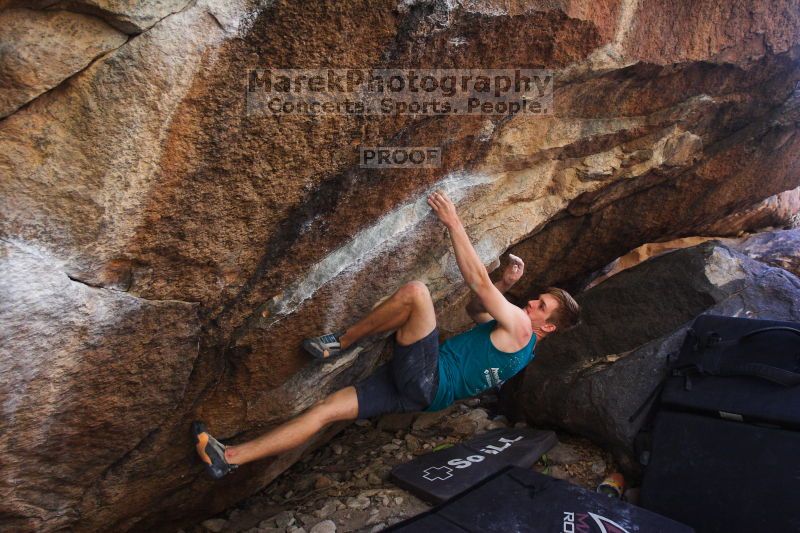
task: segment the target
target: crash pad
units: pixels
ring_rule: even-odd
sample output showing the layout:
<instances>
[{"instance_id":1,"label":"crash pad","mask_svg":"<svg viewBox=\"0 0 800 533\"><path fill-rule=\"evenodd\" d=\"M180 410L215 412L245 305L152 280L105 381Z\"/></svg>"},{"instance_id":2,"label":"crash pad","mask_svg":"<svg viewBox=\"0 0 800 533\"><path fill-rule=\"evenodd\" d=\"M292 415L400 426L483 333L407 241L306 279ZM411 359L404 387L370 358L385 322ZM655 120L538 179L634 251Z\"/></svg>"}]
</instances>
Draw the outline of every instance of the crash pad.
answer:
<instances>
[{"instance_id":1,"label":"crash pad","mask_svg":"<svg viewBox=\"0 0 800 533\"><path fill-rule=\"evenodd\" d=\"M392 469L390 479L396 484L424 500L435 504L443 502L467 490L500 471L509 466L529 467L558 442L555 432L522 428L493 430L463 443L421 456L407 463L399 465Z\"/></svg>"},{"instance_id":2,"label":"crash pad","mask_svg":"<svg viewBox=\"0 0 800 533\"><path fill-rule=\"evenodd\" d=\"M467 492L432 510L400 523L386 530L407 533L427 533L431 531L454 533L474 532L503 533L524 531L534 533L568 532L573 533L633 533L637 532L692 533L693 529L677 522L633 505L536 472L530 469L515 467L506 467Z\"/></svg>"}]
</instances>

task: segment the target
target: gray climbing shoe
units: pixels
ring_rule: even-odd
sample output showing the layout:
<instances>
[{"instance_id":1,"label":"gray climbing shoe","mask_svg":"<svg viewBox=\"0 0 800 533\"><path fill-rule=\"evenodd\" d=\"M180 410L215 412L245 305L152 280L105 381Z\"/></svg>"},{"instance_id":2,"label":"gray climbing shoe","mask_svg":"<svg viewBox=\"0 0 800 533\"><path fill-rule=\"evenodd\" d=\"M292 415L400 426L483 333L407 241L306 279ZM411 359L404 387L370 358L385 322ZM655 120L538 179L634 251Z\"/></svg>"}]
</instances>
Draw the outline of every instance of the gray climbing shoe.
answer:
<instances>
[{"instance_id":1,"label":"gray climbing shoe","mask_svg":"<svg viewBox=\"0 0 800 533\"><path fill-rule=\"evenodd\" d=\"M303 345L304 349L310 353L314 357L318 359L327 359L343 354L339 340L340 334L327 334L318 337L310 338L304 340Z\"/></svg>"}]
</instances>

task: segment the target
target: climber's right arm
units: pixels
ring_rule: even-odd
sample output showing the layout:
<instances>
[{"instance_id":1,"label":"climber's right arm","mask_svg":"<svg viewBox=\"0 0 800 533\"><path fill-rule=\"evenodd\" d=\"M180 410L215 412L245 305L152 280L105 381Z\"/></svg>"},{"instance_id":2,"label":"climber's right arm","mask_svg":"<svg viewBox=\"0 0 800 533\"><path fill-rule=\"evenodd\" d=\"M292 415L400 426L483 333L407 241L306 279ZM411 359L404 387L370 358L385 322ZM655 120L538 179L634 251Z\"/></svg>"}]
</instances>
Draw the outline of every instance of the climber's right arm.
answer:
<instances>
[{"instance_id":1,"label":"climber's right arm","mask_svg":"<svg viewBox=\"0 0 800 533\"><path fill-rule=\"evenodd\" d=\"M451 238L458 266L467 284L476 295L484 309L505 329L512 333L523 333L530 329L530 323L524 311L509 302L492 282L486 269L471 243L464 227L456 212L454 204L444 193L436 192L429 196L428 203L448 230Z\"/></svg>"}]
</instances>

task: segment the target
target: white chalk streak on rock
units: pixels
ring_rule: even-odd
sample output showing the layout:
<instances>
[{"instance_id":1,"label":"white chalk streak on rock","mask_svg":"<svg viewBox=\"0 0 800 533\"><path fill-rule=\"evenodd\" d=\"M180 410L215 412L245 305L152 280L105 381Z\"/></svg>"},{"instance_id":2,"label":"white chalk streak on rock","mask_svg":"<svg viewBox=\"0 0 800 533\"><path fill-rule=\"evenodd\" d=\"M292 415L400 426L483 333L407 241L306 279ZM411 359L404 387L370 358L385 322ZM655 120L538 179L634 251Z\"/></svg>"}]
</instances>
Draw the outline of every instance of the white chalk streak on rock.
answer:
<instances>
[{"instance_id":1,"label":"white chalk streak on rock","mask_svg":"<svg viewBox=\"0 0 800 533\"><path fill-rule=\"evenodd\" d=\"M469 189L492 182L492 178L485 174L474 174L463 172L458 172L449 175L443 180L417 197L414 201L403 205L384 216L373 225L354 236L348 243L331 253L318 263L310 268L308 275L268 303L271 316L287 315L295 310L304 301L309 298L323 285L346 270L353 268L379 254L388 252L399 238L414 228L429 215L433 216L432 211L427 204L427 197L434 189L441 189L455 202L461 200Z\"/></svg>"}]
</instances>

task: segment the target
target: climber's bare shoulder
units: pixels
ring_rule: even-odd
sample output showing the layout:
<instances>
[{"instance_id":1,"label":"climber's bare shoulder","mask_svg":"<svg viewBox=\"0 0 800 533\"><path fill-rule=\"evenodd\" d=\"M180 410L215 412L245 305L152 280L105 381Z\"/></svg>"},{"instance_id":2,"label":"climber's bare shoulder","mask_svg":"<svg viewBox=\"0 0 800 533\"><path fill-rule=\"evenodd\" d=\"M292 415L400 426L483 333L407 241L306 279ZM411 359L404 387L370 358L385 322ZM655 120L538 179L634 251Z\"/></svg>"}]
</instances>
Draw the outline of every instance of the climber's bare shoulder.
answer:
<instances>
[{"instance_id":1,"label":"climber's bare shoulder","mask_svg":"<svg viewBox=\"0 0 800 533\"><path fill-rule=\"evenodd\" d=\"M531 337L534 333L530 327L530 321L527 319L528 327L526 333L524 325L515 330L510 331L498 323L490 335L491 342L499 351L512 353L516 352L525 347L529 342Z\"/></svg>"},{"instance_id":2,"label":"climber's bare shoulder","mask_svg":"<svg viewBox=\"0 0 800 533\"><path fill-rule=\"evenodd\" d=\"M514 352L527 345L532 334L531 322L524 310L508 301L502 293L492 284L484 284L473 288L489 316L497 321L497 325L491 335L492 342L500 351Z\"/></svg>"}]
</instances>

